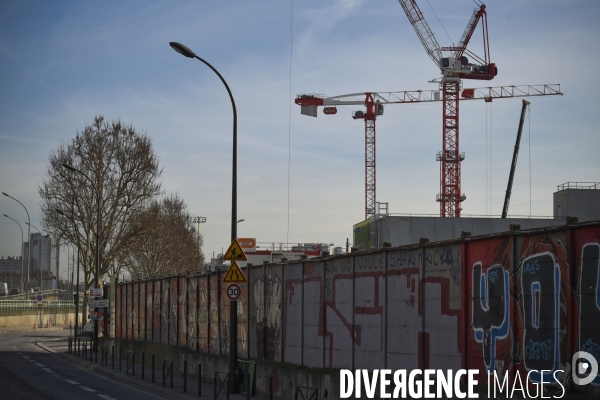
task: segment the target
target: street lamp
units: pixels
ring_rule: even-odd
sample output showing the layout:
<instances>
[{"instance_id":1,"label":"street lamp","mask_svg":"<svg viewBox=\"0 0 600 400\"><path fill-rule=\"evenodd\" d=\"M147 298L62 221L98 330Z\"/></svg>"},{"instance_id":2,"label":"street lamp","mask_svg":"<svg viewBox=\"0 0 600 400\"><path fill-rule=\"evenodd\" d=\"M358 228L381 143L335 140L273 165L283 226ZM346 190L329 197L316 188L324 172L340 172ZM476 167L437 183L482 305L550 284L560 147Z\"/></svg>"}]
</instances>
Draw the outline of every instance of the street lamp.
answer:
<instances>
[{"instance_id":1,"label":"street lamp","mask_svg":"<svg viewBox=\"0 0 600 400\"><path fill-rule=\"evenodd\" d=\"M232 106L233 114L232 175L232 199L231 222L231 242L237 239L237 112L235 102L231 91L227 83L220 73L209 63L198 56L186 46L176 42L170 42L169 44L174 50L188 58L195 58L207 65L212 71L216 73L224 85L229 95ZM230 305L230 339L228 393L233 393L234 384L233 379L236 371L237 357L237 302L231 300Z\"/></svg>"},{"instance_id":2,"label":"street lamp","mask_svg":"<svg viewBox=\"0 0 600 400\"><path fill-rule=\"evenodd\" d=\"M95 262L96 266L95 271L95 287L99 289L99 273L100 269L99 264L99 240L100 218L100 198L99 193L96 187L93 182L88 176L78 169L66 163L62 163L61 166L67 169L72 172L75 172L80 174L88 180L92 186L96 195L97 203L96 235L96 249ZM93 322L94 327L93 332L94 351L97 352L98 350L98 321L96 318ZM98 308L93 309L97 312Z\"/></svg>"},{"instance_id":3,"label":"street lamp","mask_svg":"<svg viewBox=\"0 0 600 400\"><path fill-rule=\"evenodd\" d=\"M30 273L30 251L31 247L30 230L29 225L28 228L28 254L27 279L28 283L30 279L29 275ZM28 218L28 223L30 223L30 219L29 214L25 206L20 201L16 199L4 192L2 192L2 194L18 202L25 210L27 214ZM27 299L29 299L29 291L27 294Z\"/></svg>"},{"instance_id":4,"label":"street lamp","mask_svg":"<svg viewBox=\"0 0 600 400\"><path fill-rule=\"evenodd\" d=\"M42 277L43 257L43 250L42 246L43 242L43 235L41 231L36 227L28 223L26 223L27 225L32 227L36 229L40 235L39 251L40 253L40 261L38 265L39 275L40 277L39 286L41 292L43 290L42 286Z\"/></svg>"},{"instance_id":5,"label":"street lamp","mask_svg":"<svg viewBox=\"0 0 600 400\"><path fill-rule=\"evenodd\" d=\"M24 290L23 287L23 256L21 256L21 284L20 286L22 291ZM5 214L2 214L6 217L12 220L19 225L20 228L22 233L22 237L21 248L23 245L23 231L21 225L14 219ZM12 283L12 280L11 281Z\"/></svg>"}]
</instances>

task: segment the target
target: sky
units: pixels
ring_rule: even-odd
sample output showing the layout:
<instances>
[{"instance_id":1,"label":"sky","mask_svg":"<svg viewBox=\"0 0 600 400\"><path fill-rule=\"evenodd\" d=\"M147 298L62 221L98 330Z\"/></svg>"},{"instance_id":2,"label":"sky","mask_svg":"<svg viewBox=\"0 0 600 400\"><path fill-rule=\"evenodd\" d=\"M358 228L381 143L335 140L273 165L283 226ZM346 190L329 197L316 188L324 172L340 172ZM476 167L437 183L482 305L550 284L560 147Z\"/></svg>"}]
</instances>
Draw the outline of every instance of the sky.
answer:
<instances>
[{"instance_id":1,"label":"sky","mask_svg":"<svg viewBox=\"0 0 600 400\"><path fill-rule=\"evenodd\" d=\"M300 93L317 93L331 96L370 91L435 90L439 85L429 82L441 74L424 50L397 0L207 1L1 1L0 6L0 190L23 202L34 225L41 229L39 187L43 181L50 152L69 141L98 115L130 124L151 138L163 169L161 180L165 194L180 194L192 214L208 218L201 228L207 258L227 248L230 242L231 208L232 106L219 78L201 62L178 55L167 43L181 42L220 71L232 90L238 113L238 219L238 237L255 237L258 243L332 243L343 248L352 238L353 225L364 219L364 122L350 117L360 106L339 107L336 115L303 116L293 99ZM525 123L508 215L552 216L552 195L563 182L600 182L600 100L596 93L600 85L600 3L596 0L491 0L486 3L491 60L499 67L494 81L463 81L463 87L560 84L564 96L533 97ZM435 157L442 147L442 103L388 105L377 121L377 201L388 203L390 214L439 214L439 165ZM489 215L497 217L501 214L522 104L520 97L487 103L480 101L460 102L460 151L467 155L462 164L463 215ZM442 47L458 42L476 4L471 0L422 0L417 2ZM19 255L20 233L14 221L0 217L0 256ZM18 220L26 228L27 214L17 202L0 195L0 211ZM480 26L468 49L481 55Z\"/></svg>"}]
</instances>

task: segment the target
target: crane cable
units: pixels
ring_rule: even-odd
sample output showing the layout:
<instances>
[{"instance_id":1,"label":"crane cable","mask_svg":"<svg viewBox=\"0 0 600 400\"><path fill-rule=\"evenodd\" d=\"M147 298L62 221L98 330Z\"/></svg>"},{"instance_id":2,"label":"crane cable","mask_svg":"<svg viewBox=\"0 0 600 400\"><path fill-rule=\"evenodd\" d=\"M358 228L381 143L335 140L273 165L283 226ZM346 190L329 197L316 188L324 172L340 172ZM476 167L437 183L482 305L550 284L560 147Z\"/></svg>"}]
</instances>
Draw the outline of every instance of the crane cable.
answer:
<instances>
[{"instance_id":1,"label":"crane cable","mask_svg":"<svg viewBox=\"0 0 600 400\"><path fill-rule=\"evenodd\" d=\"M448 33L445 28L435 11L431 5L428 0L427 1L427 2L433 13L440 24L442 28L446 34L452 44L452 46L456 46L455 45L453 41Z\"/></svg>"},{"instance_id":2,"label":"crane cable","mask_svg":"<svg viewBox=\"0 0 600 400\"><path fill-rule=\"evenodd\" d=\"M527 106L529 112L528 115L528 123L529 127L528 140L529 141L528 145L529 157L528 155L529 163L529 188L530 206L529 215L531 219L532 211L532 181L531 176L532 178L531 167L531 122L530 124L531 116L530 105Z\"/></svg>"},{"instance_id":3,"label":"crane cable","mask_svg":"<svg viewBox=\"0 0 600 400\"><path fill-rule=\"evenodd\" d=\"M291 0L290 15L290 55L289 78L289 104L288 127L288 151L287 192L287 225L286 244L289 243L290 219L290 182L291 160L291 128L292 106L292 66L293 44L293 0Z\"/></svg>"}]
</instances>

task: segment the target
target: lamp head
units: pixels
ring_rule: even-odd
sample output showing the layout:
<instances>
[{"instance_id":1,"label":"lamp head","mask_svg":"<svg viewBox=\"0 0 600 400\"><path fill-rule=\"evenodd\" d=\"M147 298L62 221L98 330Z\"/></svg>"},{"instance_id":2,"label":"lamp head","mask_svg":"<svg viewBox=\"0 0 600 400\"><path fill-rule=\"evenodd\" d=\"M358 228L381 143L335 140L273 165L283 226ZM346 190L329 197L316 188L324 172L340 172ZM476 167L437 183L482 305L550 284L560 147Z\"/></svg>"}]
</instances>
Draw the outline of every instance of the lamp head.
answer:
<instances>
[{"instance_id":1,"label":"lamp head","mask_svg":"<svg viewBox=\"0 0 600 400\"><path fill-rule=\"evenodd\" d=\"M7 193L3 192L2 193L2 194L8 197L10 197Z\"/></svg>"},{"instance_id":2,"label":"lamp head","mask_svg":"<svg viewBox=\"0 0 600 400\"><path fill-rule=\"evenodd\" d=\"M196 56L194 52L190 49L184 45L177 42L170 42L169 44L174 50L188 58L195 58Z\"/></svg>"}]
</instances>

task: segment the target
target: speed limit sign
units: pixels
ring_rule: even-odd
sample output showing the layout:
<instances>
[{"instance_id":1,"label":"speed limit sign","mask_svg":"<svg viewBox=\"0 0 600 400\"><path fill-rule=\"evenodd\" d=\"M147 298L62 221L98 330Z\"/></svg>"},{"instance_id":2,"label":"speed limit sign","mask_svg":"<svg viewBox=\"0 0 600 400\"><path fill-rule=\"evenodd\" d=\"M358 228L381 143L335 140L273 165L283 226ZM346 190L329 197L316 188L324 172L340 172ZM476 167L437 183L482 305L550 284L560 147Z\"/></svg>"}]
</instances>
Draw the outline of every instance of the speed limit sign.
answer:
<instances>
[{"instance_id":1,"label":"speed limit sign","mask_svg":"<svg viewBox=\"0 0 600 400\"><path fill-rule=\"evenodd\" d=\"M226 292L227 296L227 298L231 301L237 301L241 295L241 287L237 284L230 284L227 288Z\"/></svg>"}]
</instances>

